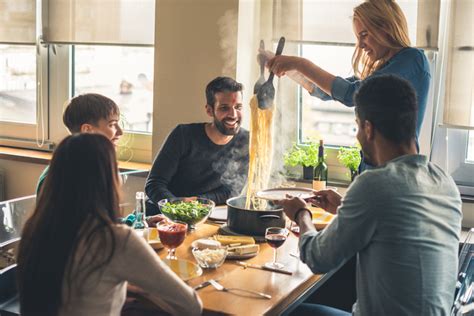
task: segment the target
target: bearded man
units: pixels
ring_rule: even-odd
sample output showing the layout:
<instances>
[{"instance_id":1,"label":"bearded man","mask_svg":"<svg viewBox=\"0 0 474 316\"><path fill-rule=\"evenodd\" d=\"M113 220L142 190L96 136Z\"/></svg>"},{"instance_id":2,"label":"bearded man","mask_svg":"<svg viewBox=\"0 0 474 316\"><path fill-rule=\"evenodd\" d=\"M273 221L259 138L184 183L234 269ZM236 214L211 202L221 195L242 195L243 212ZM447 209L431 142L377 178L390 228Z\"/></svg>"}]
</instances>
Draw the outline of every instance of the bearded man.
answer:
<instances>
[{"instance_id":1,"label":"bearded man","mask_svg":"<svg viewBox=\"0 0 474 316\"><path fill-rule=\"evenodd\" d=\"M217 204L224 204L227 199L240 193L247 179L248 167L248 154L249 132L241 128L242 114L242 85L230 77L217 77L206 86L206 100L205 111L213 121L204 123L180 124L171 132L163 145L154 162L147 179L145 189L148 199L147 215L153 215L158 209L151 207L163 198L186 197L193 199L199 197L211 199Z\"/></svg>"}]
</instances>

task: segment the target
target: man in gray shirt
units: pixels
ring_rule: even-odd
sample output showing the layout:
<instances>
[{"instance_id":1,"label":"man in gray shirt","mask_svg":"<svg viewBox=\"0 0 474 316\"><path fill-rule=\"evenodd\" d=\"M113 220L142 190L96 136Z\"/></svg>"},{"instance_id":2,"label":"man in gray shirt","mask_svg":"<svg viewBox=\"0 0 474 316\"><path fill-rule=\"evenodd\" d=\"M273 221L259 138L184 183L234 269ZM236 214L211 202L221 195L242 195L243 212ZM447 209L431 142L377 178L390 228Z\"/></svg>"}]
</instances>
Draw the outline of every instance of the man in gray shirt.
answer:
<instances>
[{"instance_id":1,"label":"man in gray shirt","mask_svg":"<svg viewBox=\"0 0 474 316\"><path fill-rule=\"evenodd\" d=\"M301 259L316 273L326 272L337 267L357 253L357 301L353 307L353 315L448 315L453 302L458 262L458 251L462 217L460 194L452 178L425 157L417 154L415 139L417 106L415 93L407 81L391 75L385 75L367 79L354 98L356 106L357 138L367 159L377 167L358 176L349 188L344 198L332 190L318 191L310 202L338 215L324 231L316 231L312 223L311 214L303 200L295 197L279 201L288 216L300 225L301 233L300 241ZM347 313L326 306L303 304L296 313L301 316L310 311L316 315L322 311L327 315L343 315Z\"/></svg>"}]
</instances>

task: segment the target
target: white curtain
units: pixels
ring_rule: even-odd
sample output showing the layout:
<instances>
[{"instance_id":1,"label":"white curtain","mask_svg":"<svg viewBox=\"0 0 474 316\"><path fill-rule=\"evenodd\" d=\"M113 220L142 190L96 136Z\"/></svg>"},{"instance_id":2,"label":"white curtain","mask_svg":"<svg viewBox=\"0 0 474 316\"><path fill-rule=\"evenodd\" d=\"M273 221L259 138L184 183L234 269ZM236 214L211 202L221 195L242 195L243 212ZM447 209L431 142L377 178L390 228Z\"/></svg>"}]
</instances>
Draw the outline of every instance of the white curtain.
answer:
<instances>
[{"instance_id":1,"label":"white curtain","mask_svg":"<svg viewBox=\"0 0 474 316\"><path fill-rule=\"evenodd\" d=\"M30 44L34 44L36 41L36 0L0 0L0 43Z\"/></svg>"},{"instance_id":2,"label":"white curtain","mask_svg":"<svg viewBox=\"0 0 474 316\"><path fill-rule=\"evenodd\" d=\"M141 45L150 46L154 44L154 30L155 0L49 0L43 9L43 36L45 42L56 43L99 44L132 45Z\"/></svg>"},{"instance_id":3,"label":"white curtain","mask_svg":"<svg viewBox=\"0 0 474 316\"><path fill-rule=\"evenodd\" d=\"M443 124L449 127L468 129L474 129L474 21L474 0L452 0L450 8L450 15L448 21L447 31L449 32L448 47L447 81L444 107Z\"/></svg>"},{"instance_id":4,"label":"white curtain","mask_svg":"<svg viewBox=\"0 0 474 316\"><path fill-rule=\"evenodd\" d=\"M353 8L364 1L359 0L275 0L275 28L274 37L278 38L284 30L289 40L341 44L355 44L355 38L352 28L352 24ZM409 27L410 38L414 46L430 49L438 49L438 43L439 13L440 5L440 0L400 0L398 3L403 11L407 19ZM297 8L300 12L297 19L295 19L295 14L290 15L285 12L292 12L287 8ZM293 30L291 34L287 34L289 30Z\"/></svg>"}]
</instances>

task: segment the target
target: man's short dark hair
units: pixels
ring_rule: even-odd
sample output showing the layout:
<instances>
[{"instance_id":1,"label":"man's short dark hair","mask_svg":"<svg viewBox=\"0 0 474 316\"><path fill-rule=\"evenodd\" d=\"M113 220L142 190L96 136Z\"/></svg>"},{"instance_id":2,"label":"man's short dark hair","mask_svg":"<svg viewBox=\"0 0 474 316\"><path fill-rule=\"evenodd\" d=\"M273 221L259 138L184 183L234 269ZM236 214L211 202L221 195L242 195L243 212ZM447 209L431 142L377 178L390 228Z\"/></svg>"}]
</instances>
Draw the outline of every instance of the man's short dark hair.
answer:
<instances>
[{"instance_id":1,"label":"man's short dark hair","mask_svg":"<svg viewBox=\"0 0 474 316\"><path fill-rule=\"evenodd\" d=\"M71 133L76 133L80 132L81 126L84 124L96 125L102 119L108 120L111 115L119 115L120 111L116 103L112 100L100 94L89 93L85 94L79 95L71 99L64 111L63 116L63 121L65 125Z\"/></svg>"},{"instance_id":2,"label":"man's short dark hair","mask_svg":"<svg viewBox=\"0 0 474 316\"><path fill-rule=\"evenodd\" d=\"M406 80L393 75L378 75L366 79L360 87L354 96L355 111L361 123L366 120L371 122L376 130L382 134L386 139L396 144L409 144L416 136L416 128L418 107L416 93L411 84Z\"/></svg>"},{"instance_id":3,"label":"man's short dark hair","mask_svg":"<svg viewBox=\"0 0 474 316\"><path fill-rule=\"evenodd\" d=\"M209 82L206 88L206 98L207 104L213 108L216 101L215 94L219 92L238 92L243 90L243 85L240 83L229 77L218 77Z\"/></svg>"}]
</instances>

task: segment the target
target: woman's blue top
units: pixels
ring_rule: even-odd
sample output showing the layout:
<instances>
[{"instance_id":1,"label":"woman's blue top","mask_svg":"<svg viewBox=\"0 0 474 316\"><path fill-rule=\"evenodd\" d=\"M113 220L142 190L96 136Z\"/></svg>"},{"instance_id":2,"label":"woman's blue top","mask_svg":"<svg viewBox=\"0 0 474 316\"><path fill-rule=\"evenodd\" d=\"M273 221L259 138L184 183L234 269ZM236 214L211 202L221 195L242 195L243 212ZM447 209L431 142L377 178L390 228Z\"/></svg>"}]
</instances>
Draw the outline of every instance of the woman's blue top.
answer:
<instances>
[{"instance_id":1,"label":"woman's blue top","mask_svg":"<svg viewBox=\"0 0 474 316\"><path fill-rule=\"evenodd\" d=\"M427 102L431 76L430 71L429 63L423 51L424 50L408 47L402 49L397 53L380 68L369 76L370 77L382 74L390 74L397 75L407 80L411 83L417 94L418 108L418 112L416 132L418 139L422 124ZM348 78L336 77L332 85L331 91L332 97L324 92L315 85L311 95L319 98L323 100L335 100L340 102L349 107L353 106L353 96L360 86L363 81L354 76Z\"/></svg>"}]
</instances>

